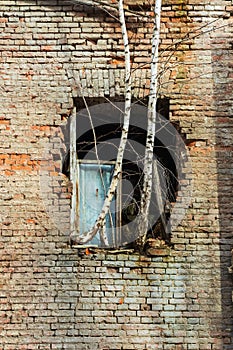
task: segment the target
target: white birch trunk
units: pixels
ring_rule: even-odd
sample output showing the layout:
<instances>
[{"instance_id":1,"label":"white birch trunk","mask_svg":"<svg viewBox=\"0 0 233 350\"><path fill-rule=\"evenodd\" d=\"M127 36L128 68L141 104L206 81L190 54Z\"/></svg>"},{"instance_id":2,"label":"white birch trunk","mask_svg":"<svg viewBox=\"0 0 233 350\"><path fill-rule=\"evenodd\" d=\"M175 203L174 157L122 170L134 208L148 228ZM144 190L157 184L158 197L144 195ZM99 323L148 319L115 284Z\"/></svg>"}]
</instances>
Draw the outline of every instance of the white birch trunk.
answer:
<instances>
[{"instance_id":1,"label":"white birch trunk","mask_svg":"<svg viewBox=\"0 0 233 350\"><path fill-rule=\"evenodd\" d=\"M130 53L128 37L126 25L125 21L125 17L123 5L123 0L119 0L118 8L119 10L119 17L121 25L123 41L124 42L125 60L125 104L124 119L122 133L118 152L112 181L105 200L103 206L102 211L99 216L91 230L81 234L83 235L78 237L77 243L81 244L85 244L89 242L96 234L101 227L103 227L105 218L110 209L110 205L115 193L121 173L122 169L123 156L127 141L129 126L131 107L131 74Z\"/></svg>"},{"instance_id":2,"label":"white birch trunk","mask_svg":"<svg viewBox=\"0 0 233 350\"><path fill-rule=\"evenodd\" d=\"M148 108L148 120L147 135L145 155L144 166L144 179L142 195L141 202L141 215L140 232L140 236L145 239L147 233L148 225L148 218L151 195L153 182L153 154L155 134L156 118L156 111L158 83L157 77L158 73L158 52L160 32L160 26L161 6L162 0L156 0L154 13L155 17L154 28L152 40L152 49L151 72L150 93L149 97Z\"/></svg>"}]
</instances>

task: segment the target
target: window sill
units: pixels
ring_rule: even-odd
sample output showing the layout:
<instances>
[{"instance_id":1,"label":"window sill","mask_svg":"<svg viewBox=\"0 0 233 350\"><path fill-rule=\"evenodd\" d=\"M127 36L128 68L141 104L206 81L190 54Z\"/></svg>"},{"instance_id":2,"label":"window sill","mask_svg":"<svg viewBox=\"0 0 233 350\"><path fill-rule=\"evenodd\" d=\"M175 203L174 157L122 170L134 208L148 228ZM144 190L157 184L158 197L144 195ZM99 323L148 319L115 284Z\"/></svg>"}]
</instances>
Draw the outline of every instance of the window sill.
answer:
<instances>
[{"instance_id":1,"label":"window sill","mask_svg":"<svg viewBox=\"0 0 233 350\"><path fill-rule=\"evenodd\" d=\"M146 242L143 255L145 255L149 257L158 256L170 256L171 254L171 249L163 240L156 238L158 239L149 238ZM133 248L133 249L129 248L129 249L125 248L113 249L103 248L99 248L92 245L73 245L72 248L75 248L81 252L81 255L90 255L103 252L108 252L112 254L128 254L126 255L138 253L140 254L138 250Z\"/></svg>"}]
</instances>

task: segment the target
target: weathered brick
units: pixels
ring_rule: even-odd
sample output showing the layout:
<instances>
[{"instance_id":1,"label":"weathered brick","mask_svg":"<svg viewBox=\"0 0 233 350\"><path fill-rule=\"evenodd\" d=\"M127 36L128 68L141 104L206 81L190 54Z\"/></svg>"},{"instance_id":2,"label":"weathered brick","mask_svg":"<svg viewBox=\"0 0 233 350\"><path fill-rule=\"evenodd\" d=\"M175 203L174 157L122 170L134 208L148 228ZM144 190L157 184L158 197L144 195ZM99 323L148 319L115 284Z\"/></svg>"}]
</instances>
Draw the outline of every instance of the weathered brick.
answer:
<instances>
[{"instance_id":1,"label":"weathered brick","mask_svg":"<svg viewBox=\"0 0 233 350\"><path fill-rule=\"evenodd\" d=\"M231 266L232 232L232 80L232 27L230 21L232 7L227 0L199 1L164 1L161 16L161 26L159 68L159 93L170 100L170 120L176 124L185 141L189 154L191 166L185 167L172 215L181 218L179 225L172 227L170 256L144 257L137 253L125 254L105 251L87 255L67 246L70 217L70 191L67 179L60 173L63 153L60 126L69 116L74 104L73 98L85 96L91 99L101 97L114 98L124 94L124 56L120 26L117 20L109 14L92 7L55 1L0 0L1 15L0 62L1 79L0 130L0 204L1 208L0 221L1 240L0 245L0 305L1 331L0 350L69 349L109 350L132 349L136 350L153 349L169 350L210 349L215 350L232 349L232 276L227 269ZM127 13L126 17L131 45L133 94L134 99L142 99L149 94L150 76L151 25L149 16L137 18ZM143 0L124 0L129 10L148 11L148 4ZM48 186L41 190L41 169L46 170L49 175L45 180ZM70 75L71 70L80 75L79 87ZM45 150L49 150L54 160L44 163ZM182 189L192 181L194 191L188 194ZM184 200L188 201L188 211L183 215Z\"/></svg>"}]
</instances>

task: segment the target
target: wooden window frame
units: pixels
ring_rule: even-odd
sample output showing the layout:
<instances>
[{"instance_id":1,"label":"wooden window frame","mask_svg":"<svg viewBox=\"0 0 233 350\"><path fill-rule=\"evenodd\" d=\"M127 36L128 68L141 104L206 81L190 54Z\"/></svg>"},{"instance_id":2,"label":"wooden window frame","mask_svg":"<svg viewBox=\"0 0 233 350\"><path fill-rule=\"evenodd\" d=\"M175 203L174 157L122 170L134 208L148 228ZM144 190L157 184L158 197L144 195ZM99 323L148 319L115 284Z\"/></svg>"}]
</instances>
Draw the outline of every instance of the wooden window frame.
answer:
<instances>
[{"instance_id":1,"label":"wooden window frame","mask_svg":"<svg viewBox=\"0 0 233 350\"><path fill-rule=\"evenodd\" d=\"M80 183L81 183L80 176L80 165L82 164L99 165L99 170L101 170L101 165L115 165L116 161L108 161L80 159L77 159L76 164L76 202L76 229L82 237L83 233L80 230L81 223L80 220L82 208L81 209L80 203L81 197L80 192L81 188ZM120 246L121 238L121 217L122 201L121 194L122 196L121 181L121 177L116 191L115 198L115 216L114 220L115 222L114 233L112 236L112 241L108 247L116 247ZM94 244L90 243L96 238L96 236L85 246L96 247L102 247L100 239L100 244ZM96 217L96 221L100 213L96 212L97 216ZM108 235L107 233L107 237L110 238Z\"/></svg>"}]
</instances>

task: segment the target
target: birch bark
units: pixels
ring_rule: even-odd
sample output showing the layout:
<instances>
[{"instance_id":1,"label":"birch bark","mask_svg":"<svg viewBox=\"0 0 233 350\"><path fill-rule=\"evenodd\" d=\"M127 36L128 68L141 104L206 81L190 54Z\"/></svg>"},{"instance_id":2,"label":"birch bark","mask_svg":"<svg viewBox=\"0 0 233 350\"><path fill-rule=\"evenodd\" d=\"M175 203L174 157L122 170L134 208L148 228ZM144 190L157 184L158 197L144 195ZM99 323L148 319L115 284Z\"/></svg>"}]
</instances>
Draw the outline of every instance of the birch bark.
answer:
<instances>
[{"instance_id":1,"label":"birch bark","mask_svg":"<svg viewBox=\"0 0 233 350\"><path fill-rule=\"evenodd\" d=\"M148 226L148 218L152 187L153 183L153 155L155 134L156 120L156 109L158 89L158 51L160 35L160 26L161 10L162 0L155 0L154 18L155 17L154 23L154 27L152 41L152 48L151 71L150 93L149 97L147 118L148 116L147 136L146 145L144 165L144 178L142 194L141 201L141 210L140 235L142 239L142 245L144 242L146 237ZM156 168L156 180L159 182L158 170ZM157 168L157 162L155 166ZM158 182L157 186L158 188L159 184Z\"/></svg>"}]
</instances>

